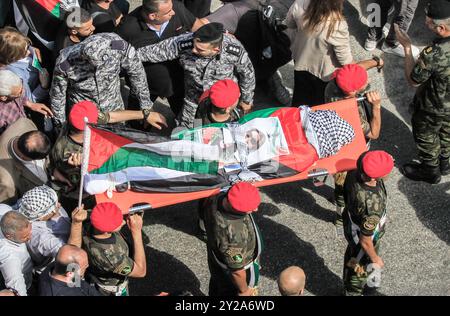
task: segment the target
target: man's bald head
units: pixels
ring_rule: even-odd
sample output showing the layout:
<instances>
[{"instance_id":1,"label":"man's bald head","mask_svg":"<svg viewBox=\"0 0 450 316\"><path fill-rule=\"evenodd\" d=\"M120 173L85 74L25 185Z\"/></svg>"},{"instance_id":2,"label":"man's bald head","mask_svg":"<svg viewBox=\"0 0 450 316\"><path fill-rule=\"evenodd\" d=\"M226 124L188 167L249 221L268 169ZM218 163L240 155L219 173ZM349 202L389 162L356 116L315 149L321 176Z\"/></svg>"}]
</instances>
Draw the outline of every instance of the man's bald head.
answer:
<instances>
[{"instance_id":1,"label":"man's bald head","mask_svg":"<svg viewBox=\"0 0 450 316\"><path fill-rule=\"evenodd\" d=\"M282 271L280 275L278 280L278 284L279 290L282 296L295 296L302 295L305 287L306 277L304 271L300 268L296 266L291 266Z\"/></svg>"},{"instance_id":2,"label":"man's bald head","mask_svg":"<svg viewBox=\"0 0 450 316\"><path fill-rule=\"evenodd\" d=\"M62 246L59 250L55 260L55 266L53 270L53 274L60 275L65 275L71 271L71 265L75 265L79 268L79 272L82 277L88 265L88 260L87 253L82 249L78 247L71 245L67 245Z\"/></svg>"}]
</instances>

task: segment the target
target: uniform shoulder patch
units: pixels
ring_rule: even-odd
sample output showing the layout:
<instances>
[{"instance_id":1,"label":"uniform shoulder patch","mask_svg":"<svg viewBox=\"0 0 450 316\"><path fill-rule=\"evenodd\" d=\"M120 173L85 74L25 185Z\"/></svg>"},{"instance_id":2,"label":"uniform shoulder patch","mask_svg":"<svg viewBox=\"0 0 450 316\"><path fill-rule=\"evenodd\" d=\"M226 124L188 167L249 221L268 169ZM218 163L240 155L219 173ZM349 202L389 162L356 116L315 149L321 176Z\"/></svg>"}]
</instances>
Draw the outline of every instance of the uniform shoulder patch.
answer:
<instances>
[{"instance_id":1,"label":"uniform shoulder patch","mask_svg":"<svg viewBox=\"0 0 450 316\"><path fill-rule=\"evenodd\" d=\"M433 46L429 46L425 48L424 48L423 52L422 50L423 55L427 55L431 53L433 50Z\"/></svg>"},{"instance_id":2,"label":"uniform shoulder patch","mask_svg":"<svg viewBox=\"0 0 450 316\"><path fill-rule=\"evenodd\" d=\"M67 59L65 60L59 64L59 69L60 67L61 71L65 72L69 70L71 66L70 62Z\"/></svg>"},{"instance_id":3,"label":"uniform shoulder patch","mask_svg":"<svg viewBox=\"0 0 450 316\"><path fill-rule=\"evenodd\" d=\"M241 47L237 45L230 44L226 46L225 51L228 53L236 56L239 57L242 55L242 51L243 51L242 47Z\"/></svg>"},{"instance_id":4,"label":"uniform shoulder patch","mask_svg":"<svg viewBox=\"0 0 450 316\"><path fill-rule=\"evenodd\" d=\"M182 51L192 49L193 47L193 41L192 39L189 39L185 40L181 40L177 43L178 45L178 50Z\"/></svg>"},{"instance_id":5,"label":"uniform shoulder patch","mask_svg":"<svg viewBox=\"0 0 450 316\"><path fill-rule=\"evenodd\" d=\"M111 49L116 50L120 50L125 51L127 48L129 44L123 40L113 40L110 45Z\"/></svg>"},{"instance_id":6,"label":"uniform shoulder patch","mask_svg":"<svg viewBox=\"0 0 450 316\"><path fill-rule=\"evenodd\" d=\"M131 268L130 266L126 266L121 270L120 274L123 275L127 275L131 273Z\"/></svg>"},{"instance_id":7,"label":"uniform shoulder patch","mask_svg":"<svg viewBox=\"0 0 450 316\"><path fill-rule=\"evenodd\" d=\"M375 230L375 229L378 224L380 219L379 216L375 215L370 215L372 216L368 216L364 221L363 226L367 231L371 231Z\"/></svg>"},{"instance_id":8,"label":"uniform shoulder patch","mask_svg":"<svg viewBox=\"0 0 450 316\"><path fill-rule=\"evenodd\" d=\"M226 253L231 259L234 263L242 263L243 259L242 252L242 248L239 248L231 247L227 249Z\"/></svg>"}]
</instances>

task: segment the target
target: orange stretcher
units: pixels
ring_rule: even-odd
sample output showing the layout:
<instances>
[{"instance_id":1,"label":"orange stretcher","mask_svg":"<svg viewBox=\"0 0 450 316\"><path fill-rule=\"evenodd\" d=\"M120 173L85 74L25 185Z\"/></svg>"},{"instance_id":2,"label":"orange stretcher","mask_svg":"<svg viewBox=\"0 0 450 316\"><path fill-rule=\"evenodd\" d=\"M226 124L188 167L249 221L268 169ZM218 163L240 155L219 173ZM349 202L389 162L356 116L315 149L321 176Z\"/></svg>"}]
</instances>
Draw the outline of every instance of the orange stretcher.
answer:
<instances>
[{"instance_id":1,"label":"orange stretcher","mask_svg":"<svg viewBox=\"0 0 450 316\"><path fill-rule=\"evenodd\" d=\"M331 175L339 172L351 170L356 168L356 162L359 156L367 150L366 142L361 127L361 123L358 111L357 100L354 98L314 107L312 110L334 110L345 120L354 127L355 135L355 139L349 144L343 147L336 155L326 158L320 159L314 163L304 171L293 176L282 178L264 180L255 183L255 186L261 187L291 182ZM96 195L97 203L106 202L114 202L125 213L138 209L138 207L132 207L137 204L144 204L140 209L153 209L185 202L195 200L212 196L219 193L221 189L218 188L209 190L185 193L142 193L127 191L122 193L114 192L110 200L105 193Z\"/></svg>"}]
</instances>

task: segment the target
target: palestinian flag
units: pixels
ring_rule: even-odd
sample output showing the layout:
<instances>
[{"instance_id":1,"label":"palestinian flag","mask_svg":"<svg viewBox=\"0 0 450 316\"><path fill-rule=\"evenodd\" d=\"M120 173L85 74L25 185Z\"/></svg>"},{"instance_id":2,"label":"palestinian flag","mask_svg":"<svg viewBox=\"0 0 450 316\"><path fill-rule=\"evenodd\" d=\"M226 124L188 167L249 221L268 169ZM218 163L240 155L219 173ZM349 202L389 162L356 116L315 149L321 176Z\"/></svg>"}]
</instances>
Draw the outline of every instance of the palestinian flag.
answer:
<instances>
[{"instance_id":1,"label":"palestinian flag","mask_svg":"<svg viewBox=\"0 0 450 316\"><path fill-rule=\"evenodd\" d=\"M138 131L121 126L98 126L91 129L89 160L87 169L88 173L85 177L85 190L91 194L107 191L111 185L128 184L132 187L133 191L142 192L190 192L204 190L224 186L227 182L218 169L218 151L211 152L209 147L205 148L202 144L197 144L187 141L172 140L168 138Z\"/></svg>"},{"instance_id":2,"label":"palestinian flag","mask_svg":"<svg viewBox=\"0 0 450 316\"><path fill-rule=\"evenodd\" d=\"M169 138L130 129L119 125L113 126L100 126L90 127L91 132L87 170L84 180L85 191L91 194L97 194L110 190L132 189L137 192L192 192L227 186L229 183L227 174L221 163L224 159L222 142L211 145L209 141L193 141L193 136L201 132L202 137L209 137L208 131L227 130L226 124L214 124L195 129L182 131ZM279 123L270 125L268 131L275 131L278 125L283 131L266 133L266 143L273 139L281 148L285 143L285 154L267 156L268 160L261 160L251 164L248 169L256 173L264 179L292 176L306 169L318 159L315 149L308 143L300 119L300 112L298 108L272 108L254 112L242 118L239 122L239 126L249 122L257 123L258 128L262 130L261 122L265 120L254 120L265 118L274 118L266 121ZM236 155L232 149L232 160ZM280 133L279 137L273 136Z\"/></svg>"},{"instance_id":3,"label":"palestinian flag","mask_svg":"<svg viewBox=\"0 0 450 316\"><path fill-rule=\"evenodd\" d=\"M34 0L54 16L58 18L60 18L60 0Z\"/></svg>"}]
</instances>

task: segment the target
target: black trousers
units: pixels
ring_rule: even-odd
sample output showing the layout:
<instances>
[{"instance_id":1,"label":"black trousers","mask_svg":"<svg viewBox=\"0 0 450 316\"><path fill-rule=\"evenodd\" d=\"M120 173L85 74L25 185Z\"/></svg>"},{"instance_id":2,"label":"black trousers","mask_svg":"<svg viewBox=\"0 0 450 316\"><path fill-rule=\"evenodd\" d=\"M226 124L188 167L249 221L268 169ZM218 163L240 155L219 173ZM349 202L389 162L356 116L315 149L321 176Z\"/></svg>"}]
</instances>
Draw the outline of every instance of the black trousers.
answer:
<instances>
[{"instance_id":1,"label":"black trousers","mask_svg":"<svg viewBox=\"0 0 450 316\"><path fill-rule=\"evenodd\" d=\"M320 105L325 103L324 98L324 94L327 83L323 81L319 78L306 71L295 71L294 76L294 90L292 102L292 107L297 107L303 105L313 106Z\"/></svg>"}]
</instances>

